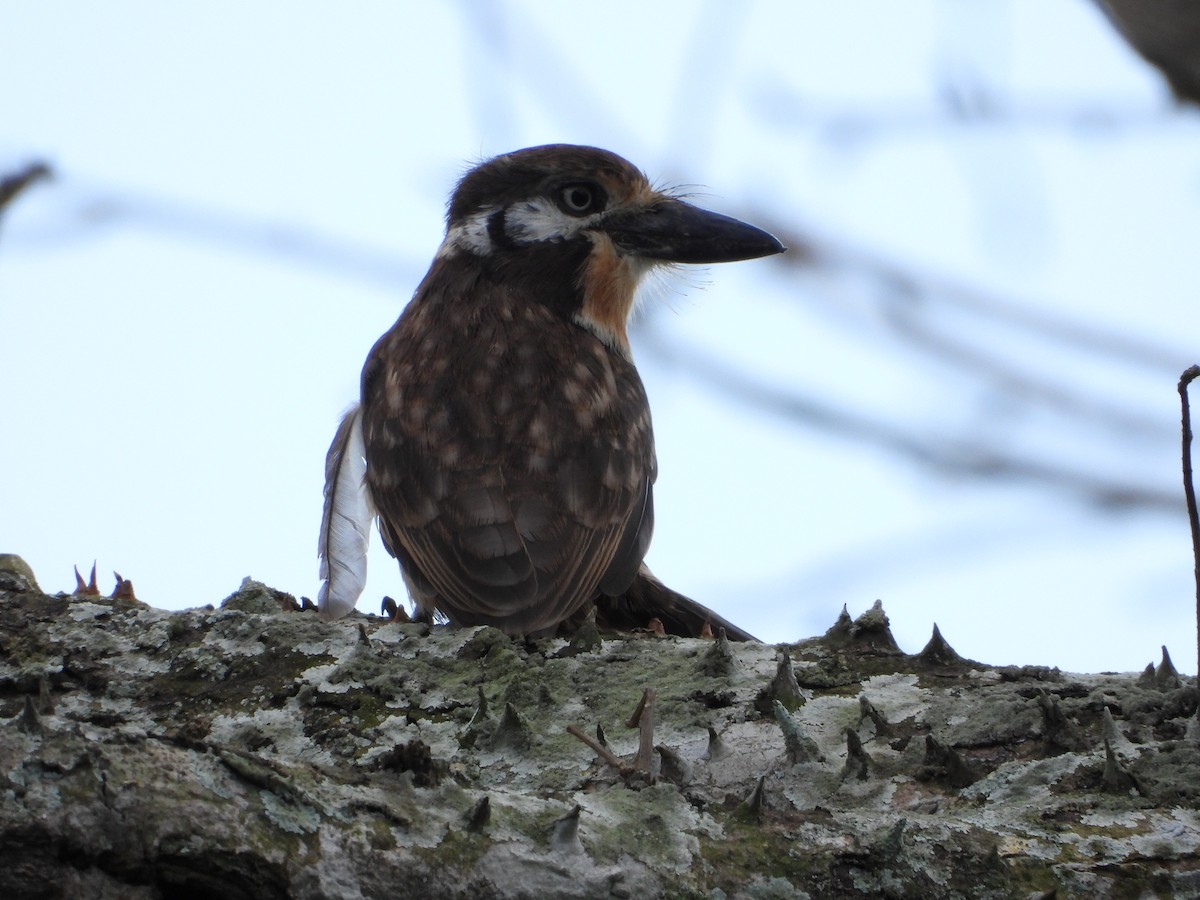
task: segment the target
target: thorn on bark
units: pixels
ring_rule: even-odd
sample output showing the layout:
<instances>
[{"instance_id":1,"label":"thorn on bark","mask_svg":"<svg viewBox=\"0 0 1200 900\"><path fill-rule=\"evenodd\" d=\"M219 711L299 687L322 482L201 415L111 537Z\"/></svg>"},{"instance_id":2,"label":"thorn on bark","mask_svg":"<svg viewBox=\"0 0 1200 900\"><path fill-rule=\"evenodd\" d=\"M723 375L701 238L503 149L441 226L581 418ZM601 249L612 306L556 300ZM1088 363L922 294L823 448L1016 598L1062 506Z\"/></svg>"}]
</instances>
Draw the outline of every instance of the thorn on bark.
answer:
<instances>
[{"instance_id":1,"label":"thorn on bark","mask_svg":"<svg viewBox=\"0 0 1200 900\"><path fill-rule=\"evenodd\" d=\"M847 639L851 637L852 631L853 621L848 612L848 607L844 604L842 609L835 622L828 630L825 635L826 638L836 638Z\"/></svg>"},{"instance_id":2,"label":"thorn on bark","mask_svg":"<svg viewBox=\"0 0 1200 900\"><path fill-rule=\"evenodd\" d=\"M483 688L480 684L477 688L478 700L476 710L458 738L459 746L465 749L474 748L484 737L490 737L495 728L491 717L488 702Z\"/></svg>"},{"instance_id":3,"label":"thorn on bark","mask_svg":"<svg viewBox=\"0 0 1200 900\"><path fill-rule=\"evenodd\" d=\"M576 804L572 809L554 822L550 841L552 849L560 852L577 853L582 853L583 849L578 833L578 827L581 810L581 806Z\"/></svg>"},{"instance_id":4,"label":"thorn on bark","mask_svg":"<svg viewBox=\"0 0 1200 900\"><path fill-rule=\"evenodd\" d=\"M737 666L736 659L730 642L723 627L718 629L717 638L705 652L700 661L700 669L703 674L712 677L726 677L733 673Z\"/></svg>"},{"instance_id":5,"label":"thorn on bark","mask_svg":"<svg viewBox=\"0 0 1200 900\"><path fill-rule=\"evenodd\" d=\"M1127 740L1121 733L1116 724L1109 707L1105 706L1102 715L1102 738L1106 741L1111 743L1115 747Z\"/></svg>"},{"instance_id":6,"label":"thorn on bark","mask_svg":"<svg viewBox=\"0 0 1200 900\"><path fill-rule=\"evenodd\" d=\"M907 819L902 818L886 831L882 838L871 848L873 855L881 859L890 860L896 860L903 852L903 834L907 826Z\"/></svg>"},{"instance_id":7,"label":"thorn on bark","mask_svg":"<svg viewBox=\"0 0 1200 900\"><path fill-rule=\"evenodd\" d=\"M774 715L784 737L786 759L792 765L808 762L823 762L824 758L816 742L809 736L781 702L774 701Z\"/></svg>"},{"instance_id":8,"label":"thorn on bark","mask_svg":"<svg viewBox=\"0 0 1200 900\"><path fill-rule=\"evenodd\" d=\"M491 812L489 795L484 794L476 803L471 811L467 816L465 826L467 831L477 833L482 832L489 821Z\"/></svg>"},{"instance_id":9,"label":"thorn on bark","mask_svg":"<svg viewBox=\"0 0 1200 900\"><path fill-rule=\"evenodd\" d=\"M944 782L955 788L962 789L977 781L979 776L973 772L958 752L952 747L942 745L931 735L926 735L926 746L923 764L916 773L916 778L921 781L933 781Z\"/></svg>"},{"instance_id":10,"label":"thorn on bark","mask_svg":"<svg viewBox=\"0 0 1200 900\"><path fill-rule=\"evenodd\" d=\"M43 715L52 715L54 712L54 697L50 692L50 679L45 676L40 676L37 680L37 712Z\"/></svg>"},{"instance_id":11,"label":"thorn on bark","mask_svg":"<svg viewBox=\"0 0 1200 900\"><path fill-rule=\"evenodd\" d=\"M736 815L747 822L762 823L765 812L765 775L759 777L751 792L737 808Z\"/></svg>"},{"instance_id":12,"label":"thorn on bark","mask_svg":"<svg viewBox=\"0 0 1200 900\"><path fill-rule=\"evenodd\" d=\"M1122 766L1115 753L1111 741L1105 737L1104 744L1106 758L1103 774L1103 781L1106 792L1128 795L1131 791L1144 796L1144 792L1135 777Z\"/></svg>"},{"instance_id":13,"label":"thorn on bark","mask_svg":"<svg viewBox=\"0 0 1200 900\"><path fill-rule=\"evenodd\" d=\"M37 705L32 695L26 695L23 709L18 720L18 725L21 730L32 734L36 734L42 732L42 725L41 716L37 708Z\"/></svg>"},{"instance_id":14,"label":"thorn on bark","mask_svg":"<svg viewBox=\"0 0 1200 900\"><path fill-rule=\"evenodd\" d=\"M1076 751L1085 749L1087 745L1075 723L1067 718L1060 705L1058 698L1049 695L1043 690L1039 690L1038 702L1043 722L1043 735L1046 741L1051 747L1067 751Z\"/></svg>"},{"instance_id":15,"label":"thorn on bark","mask_svg":"<svg viewBox=\"0 0 1200 900\"><path fill-rule=\"evenodd\" d=\"M860 615L853 623L851 633L856 643L864 643L873 651L885 653L902 653L890 630L890 622L883 607L881 600L877 599L869 610Z\"/></svg>"},{"instance_id":16,"label":"thorn on bark","mask_svg":"<svg viewBox=\"0 0 1200 900\"><path fill-rule=\"evenodd\" d=\"M730 750L712 724L707 725L708 738L708 742L706 750L702 758L710 762L729 756Z\"/></svg>"},{"instance_id":17,"label":"thorn on bark","mask_svg":"<svg viewBox=\"0 0 1200 900\"><path fill-rule=\"evenodd\" d=\"M755 702L755 707L765 715L773 714L772 704L779 701L789 712L793 712L806 702L796 678L788 649L784 648L773 678L769 685L761 691Z\"/></svg>"},{"instance_id":18,"label":"thorn on bark","mask_svg":"<svg viewBox=\"0 0 1200 900\"><path fill-rule=\"evenodd\" d=\"M537 697L537 702L540 707L557 707L561 705L544 682L538 684Z\"/></svg>"},{"instance_id":19,"label":"thorn on bark","mask_svg":"<svg viewBox=\"0 0 1200 900\"><path fill-rule=\"evenodd\" d=\"M843 781L850 777L862 781L869 778L874 764L854 729L846 728L847 746L847 759L841 775Z\"/></svg>"},{"instance_id":20,"label":"thorn on bark","mask_svg":"<svg viewBox=\"0 0 1200 900\"><path fill-rule=\"evenodd\" d=\"M503 747L519 750L525 750L531 746L533 737L532 730L527 722L512 703L508 701L505 705L504 712L499 723L488 741L488 749L497 749Z\"/></svg>"},{"instance_id":21,"label":"thorn on bark","mask_svg":"<svg viewBox=\"0 0 1200 900\"><path fill-rule=\"evenodd\" d=\"M1164 692L1179 689L1182 685L1182 681L1171 659L1166 646L1162 645L1162 660L1155 673L1155 685L1157 689Z\"/></svg>"},{"instance_id":22,"label":"thorn on bark","mask_svg":"<svg viewBox=\"0 0 1200 900\"><path fill-rule=\"evenodd\" d=\"M883 655L903 655L890 630L890 623L880 600L876 600L870 609L851 622L846 608L826 634L824 639L826 643L836 648L852 646L860 652Z\"/></svg>"},{"instance_id":23,"label":"thorn on bark","mask_svg":"<svg viewBox=\"0 0 1200 900\"><path fill-rule=\"evenodd\" d=\"M482 684L477 687L477 708L472 718L468 724L480 724L484 721L490 719L490 715L488 702Z\"/></svg>"},{"instance_id":24,"label":"thorn on bark","mask_svg":"<svg viewBox=\"0 0 1200 900\"><path fill-rule=\"evenodd\" d=\"M1151 661L1138 677L1137 683L1139 687L1148 688L1152 688L1156 686L1155 667Z\"/></svg>"},{"instance_id":25,"label":"thorn on bark","mask_svg":"<svg viewBox=\"0 0 1200 900\"><path fill-rule=\"evenodd\" d=\"M875 735L878 740L890 736L894 730L883 713L874 706L864 693L859 696L860 714L860 723L866 719L870 719L875 727Z\"/></svg>"},{"instance_id":26,"label":"thorn on bark","mask_svg":"<svg viewBox=\"0 0 1200 900\"><path fill-rule=\"evenodd\" d=\"M917 656L921 661L931 665L944 666L958 665L966 661L944 639L937 624L934 622L932 635L929 641Z\"/></svg>"},{"instance_id":27,"label":"thorn on bark","mask_svg":"<svg viewBox=\"0 0 1200 900\"><path fill-rule=\"evenodd\" d=\"M55 708L49 680L44 674L38 681L38 701L37 706L40 713L44 715L54 714Z\"/></svg>"},{"instance_id":28,"label":"thorn on bark","mask_svg":"<svg viewBox=\"0 0 1200 900\"><path fill-rule=\"evenodd\" d=\"M602 639L596 621L596 610L593 604L584 620L571 638L568 647L563 649L570 651L569 655L576 655L588 652L594 652L602 648Z\"/></svg>"},{"instance_id":29,"label":"thorn on bark","mask_svg":"<svg viewBox=\"0 0 1200 900\"><path fill-rule=\"evenodd\" d=\"M392 749L381 754L373 760L377 769L411 773L413 786L429 788L438 786L443 776L449 773L449 765L444 761L433 758L431 748L420 739L414 739L402 744L395 744Z\"/></svg>"},{"instance_id":30,"label":"thorn on bark","mask_svg":"<svg viewBox=\"0 0 1200 900\"><path fill-rule=\"evenodd\" d=\"M654 747L660 758L659 774L664 779L682 788L693 783L693 770L691 764L674 750L666 745L659 744Z\"/></svg>"},{"instance_id":31,"label":"thorn on bark","mask_svg":"<svg viewBox=\"0 0 1200 900\"><path fill-rule=\"evenodd\" d=\"M1000 852L999 843L993 843L985 860L985 865L994 871L1008 873L1008 867Z\"/></svg>"}]
</instances>

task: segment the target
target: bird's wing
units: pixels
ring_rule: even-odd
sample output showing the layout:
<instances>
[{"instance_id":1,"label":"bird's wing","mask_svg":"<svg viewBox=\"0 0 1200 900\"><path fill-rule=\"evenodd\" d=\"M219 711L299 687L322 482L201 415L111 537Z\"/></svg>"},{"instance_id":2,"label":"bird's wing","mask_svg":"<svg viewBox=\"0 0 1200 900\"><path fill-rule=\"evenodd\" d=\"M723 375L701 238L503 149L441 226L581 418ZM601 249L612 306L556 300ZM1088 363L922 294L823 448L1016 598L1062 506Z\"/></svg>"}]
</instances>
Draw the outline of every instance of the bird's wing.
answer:
<instances>
[{"instance_id":1,"label":"bird's wing","mask_svg":"<svg viewBox=\"0 0 1200 900\"><path fill-rule=\"evenodd\" d=\"M653 484L656 472L651 458L652 467L645 480L641 502L626 524L620 542L615 551L612 560L599 584L600 592L606 596L616 596L626 591L634 580L650 545L654 525Z\"/></svg>"},{"instance_id":2,"label":"bird's wing","mask_svg":"<svg viewBox=\"0 0 1200 900\"><path fill-rule=\"evenodd\" d=\"M324 503L318 550L322 583L318 595L318 608L323 618L336 620L353 609L365 585L369 531L373 510L365 479L366 468L361 409L356 404L343 417L326 457Z\"/></svg>"},{"instance_id":3,"label":"bird's wing","mask_svg":"<svg viewBox=\"0 0 1200 900\"><path fill-rule=\"evenodd\" d=\"M390 507L388 494L381 497L380 517L387 544L393 551L422 600L440 609L460 625L502 621L507 630L534 633L554 626L596 595L599 586L630 529L630 515L642 513L635 497L599 501L599 508L609 507L606 524L600 527L582 523L561 494L525 485L507 488L495 468L452 478L436 518L420 527L406 527ZM599 517L598 506L588 507L589 523Z\"/></svg>"}]
</instances>

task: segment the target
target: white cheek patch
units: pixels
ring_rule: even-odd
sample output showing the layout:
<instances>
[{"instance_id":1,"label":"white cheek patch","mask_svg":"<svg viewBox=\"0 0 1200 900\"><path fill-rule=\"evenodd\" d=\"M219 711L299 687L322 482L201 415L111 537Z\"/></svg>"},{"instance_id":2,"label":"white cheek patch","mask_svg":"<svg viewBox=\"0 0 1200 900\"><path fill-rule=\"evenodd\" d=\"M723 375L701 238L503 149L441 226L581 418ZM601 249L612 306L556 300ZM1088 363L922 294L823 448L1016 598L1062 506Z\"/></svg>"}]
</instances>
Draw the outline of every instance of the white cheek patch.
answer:
<instances>
[{"instance_id":1,"label":"white cheek patch","mask_svg":"<svg viewBox=\"0 0 1200 900\"><path fill-rule=\"evenodd\" d=\"M522 244L569 239L585 228L594 224L598 216L578 217L565 214L548 198L538 197L515 204L507 210L505 217L505 231L509 238L516 243Z\"/></svg>"},{"instance_id":2,"label":"white cheek patch","mask_svg":"<svg viewBox=\"0 0 1200 900\"><path fill-rule=\"evenodd\" d=\"M489 219L496 211L496 207L487 207L470 216L464 221L451 227L448 231L436 255L438 259L451 256L462 250L479 256L489 255L494 248L489 232Z\"/></svg>"}]
</instances>

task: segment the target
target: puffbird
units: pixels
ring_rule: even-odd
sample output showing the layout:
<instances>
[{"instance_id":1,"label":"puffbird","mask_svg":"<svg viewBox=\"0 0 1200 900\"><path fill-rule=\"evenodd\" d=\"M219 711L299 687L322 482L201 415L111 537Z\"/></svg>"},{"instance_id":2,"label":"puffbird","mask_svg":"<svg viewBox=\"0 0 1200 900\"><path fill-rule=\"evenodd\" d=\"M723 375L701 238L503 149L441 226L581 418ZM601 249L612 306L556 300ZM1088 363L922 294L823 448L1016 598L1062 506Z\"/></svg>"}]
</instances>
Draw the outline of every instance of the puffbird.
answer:
<instances>
[{"instance_id":1,"label":"puffbird","mask_svg":"<svg viewBox=\"0 0 1200 900\"><path fill-rule=\"evenodd\" d=\"M462 625L492 625L512 634L543 635L584 616L594 603L600 624L628 628L659 619L669 633L698 636L706 625L743 641L752 636L653 578L643 562L651 539L657 465L647 396L631 356L627 327L639 281L656 266L748 260L784 251L774 236L738 220L705 210L652 187L643 172L612 152L586 146L546 145L497 156L466 172L448 202L446 235L428 272L397 321L372 347L362 371L360 403L346 412L327 456L318 607L327 619L352 610L365 581L368 526L375 517L386 549L396 558L419 615Z\"/></svg>"}]
</instances>

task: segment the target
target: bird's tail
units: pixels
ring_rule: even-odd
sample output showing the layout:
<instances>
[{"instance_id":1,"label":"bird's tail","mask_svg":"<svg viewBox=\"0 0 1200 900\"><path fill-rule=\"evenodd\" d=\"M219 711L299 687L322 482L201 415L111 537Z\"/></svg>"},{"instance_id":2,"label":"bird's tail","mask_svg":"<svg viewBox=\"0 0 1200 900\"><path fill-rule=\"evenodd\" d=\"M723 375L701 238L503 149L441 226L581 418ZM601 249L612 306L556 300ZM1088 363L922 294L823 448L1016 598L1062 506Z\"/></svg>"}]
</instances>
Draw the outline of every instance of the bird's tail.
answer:
<instances>
[{"instance_id":1,"label":"bird's tail","mask_svg":"<svg viewBox=\"0 0 1200 900\"><path fill-rule=\"evenodd\" d=\"M706 624L713 635L722 627L728 638L735 641L758 641L755 637L701 604L665 586L643 564L633 582L625 592L614 597L602 596L596 600L598 625L619 630L629 630L646 627L651 620L657 618L667 633L687 637L699 637L704 634Z\"/></svg>"}]
</instances>

